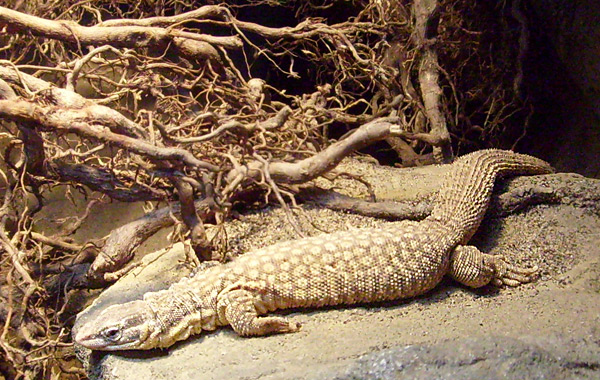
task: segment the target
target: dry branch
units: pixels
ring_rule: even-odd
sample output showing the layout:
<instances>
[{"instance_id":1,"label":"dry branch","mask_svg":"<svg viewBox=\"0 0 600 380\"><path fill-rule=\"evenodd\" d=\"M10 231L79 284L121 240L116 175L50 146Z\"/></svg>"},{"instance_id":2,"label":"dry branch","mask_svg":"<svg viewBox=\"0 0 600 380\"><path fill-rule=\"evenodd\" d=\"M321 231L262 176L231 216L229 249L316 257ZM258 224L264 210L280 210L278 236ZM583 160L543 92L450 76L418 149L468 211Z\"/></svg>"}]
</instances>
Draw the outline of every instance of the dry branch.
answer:
<instances>
[{"instance_id":1,"label":"dry branch","mask_svg":"<svg viewBox=\"0 0 600 380\"><path fill-rule=\"evenodd\" d=\"M200 261L210 261L212 258L212 248L206 234L203 223L199 216L194 203L195 195L195 191L191 184L180 178L175 177L171 179L177 190L180 205L181 218L189 230L190 243Z\"/></svg>"},{"instance_id":2,"label":"dry branch","mask_svg":"<svg viewBox=\"0 0 600 380\"><path fill-rule=\"evenodd\" d=\"M135 252L140 245L159 230L174 225L175 219L180 217L181 207L180 203L173 203L172 205L155 210L134 221L126 224L112 231L106 241L99 254L96 258L91 266L87 275L97 283L95 286L102 286L115 280L114 276L110 276L111 273L116 272L122 268L132 259ZM195 203L195 209L199 219L206 220L213 215L209 206L210 202L206 200L197 200Z\"/></svg>"},{"instance_id":3,"label":"dry branch","mask_svg":"<svg viewBox=\"0 0 600 380\"><path fill-rule=\"evenodd\" d=\"M227 8L216 5L206 5L194 10L171 16L161 16L149 17L141 19L113 19L104 21L98 25L103 27L130 26L146 26L144 27L157 26L164 27L182 23L186 21L192 21L215 18L221 18L227 12Z\"/></svg>"},{"instance_id":4,"label":"dry branch","mask_svg":"<svg viewBox=\"0 0 600 380\"><path fill-rule=\"evenodd\" d=\"M572 197L574 182L564 178L560 173L535 177L512 178L506 181L498 192L494 192L488 213L490 217L506 216L518 212L531 206L542 204L567 204L588 208L590 201L597 200L600 194L596 191L591 191L584 195L575 195L576 201ZM298 194L298 198L304 202L309 202L333 210L353 213L365 216L394 220L421 220L428 216L431 212L436 194L435 190L421 199L415 200L380 201L374 202L351 197L332 190L327 190L316 187L304 187Z\"/></svg>"},{"instance_id":5,"label":"dry branch","mask_svg":"<svg viewBox=\"0 0 600 380\"><path fill-rule=\"evenodd\" d=\"M109 127L115 124L114 120L105 118L99 126L98 120L90 119L90 112L87 107L82 109L68 109L52 106L44 107L24 100L0 100L0 115L8 119L28 123L35 123L45 130L72 132L80 136L91 138L129 150L156 160L170 160L183 163L193 169L204 169L216 172L220 168L209 163L200 160L184 149L159 147L138 139L112 132Z\"/></svg>"},{"instance_id":6,"label":"dry branch","mask_svg":"<svg viewBox=\"0 0 600 380\"><path fill-rule=\"evenodd\" d=\"M353 213L361 215L384 219L397 220L407 219L412 220L419 220L423 219L430 214L433 204L432 199L423 199L418 202L414 201L384 201L372 202L361 199L351 197L332 190L327 190L316 187L308 187L301 190L297 197L303 201L313 203L329 209Z\"/></svg>"},{"instance_id":7,"label":"dry branch","mask_svg":"<svg viewBox=\"0 0 600 380\"><path fill-rule=\"evenodd\" d=\"M344 139L330 145L324 150L308 158L295 162L271 162L269 165L269 172L274 181L278 183L304 183L325 173L333 168L344 158L353 152L377 141L384 139L393 134L391 130L400 119L394 117L376 119L360 127ZM236 177L241 176L248 178L258 179L260 176L262 163L257 160L251 162L245 166L237 168L228 173L227 177L228 183L234 183Z\"/></svg>"},{"instance_id":8,"label":"dry branch","mask_svg":"<svg viewBox=\"0 0 600 380\"><path fill-rule=\"evenodd\" d=\"M438 57L435 47L435 40L439 23L440 11L436 0L415 0L413 5L415 17L415 33L416 45L423 49L419 69L419 82L425 110L430 126L431 141L435 141L434 150L434 155L439 162L449 163L452 158L452 152L450 144L450 137L443 112L441 97L442 91L439 84ZM421 138L426 137L421 134Z\"/></svg>"},{"instance_id":9,"label":"dry branch","mask_svg":"<svg viewBox=\"0 0 600 380\"><path fill-rule=\"evenodd\" d=\"M155 47L164 49L171 43L178 47L182 47L184 51L196 51L196 58L220 60L218 56L214 56L214 49L207 48L206 44L224 47L230 49L238 49L242 47L241 40L235 36L214 36L171 29L143 26L98 26L86 27L70 21L59 21L49 20L29 15L6 8L0 6L0 25L6 25L9 32L22 33L30 33L34 35L64 41L81 46L95 46L110 45L114 47L135 48L145 47L150 48ZM182 46L185 42L186 46Z\"/></svg>"},{"instance_id":10,"label":"dry branch","mask_svg":"<svg viewBox=\"0 0 600 380\"><path fill-rule=\"evenodd\" d=\"M71 183L80 184L86 186L90 189L107 195L112 199L124 202L134 202L141 201L162 200L170 198L169 192L163 189L149 187L125 182L106 169L94 167L90 165L50 162L46 164L48 176L53 177L52 174L56 175L57 180L63 183Z\"/></svg>"},{"instance_id":11,"label":"dry branch","mask_svg":"<svg viewBox=\"0 0 600 380\"><path fill-rule=\"evenodd\" d=\"M133 137L144 137L146 134L144 130L120 113L111 108L97 104L72 91L60 88L48 82L17 70L10 62L0 60L0 78L7 82L34 92L43 92L46 99L56 105L61 107L78 109L87 107L88 117L97 120L108 120L115 131Z\"/></svg>"}]
</instances>

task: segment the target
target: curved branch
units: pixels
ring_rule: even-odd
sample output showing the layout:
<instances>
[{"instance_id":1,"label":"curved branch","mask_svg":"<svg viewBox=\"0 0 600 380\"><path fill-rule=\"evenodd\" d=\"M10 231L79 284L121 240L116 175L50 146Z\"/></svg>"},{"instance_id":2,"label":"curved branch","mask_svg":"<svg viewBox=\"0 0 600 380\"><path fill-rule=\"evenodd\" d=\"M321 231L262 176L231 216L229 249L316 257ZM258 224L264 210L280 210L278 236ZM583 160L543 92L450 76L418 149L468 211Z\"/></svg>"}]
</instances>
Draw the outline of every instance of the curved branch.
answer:
<instances>
[{"instance_id":1,"label":"curved branch","mask_svg":"<svg viewBox=\"0 0 600 380\"><path fill-rule=\"evenodd\" d=\"M178 47L183 40L197 41L230 49L238 49L242 47L242 41L237 36L214 36L156 27L140 26L96 26L86 27L71 21L59 21L49 20L15 11L4 7L0 7L0 23L8 25L9 31L23 33L30 33L37 36L49 38L87 46L110 45L114 47L136 48L145 47L166 47L171 41ZM214 59L219 57L200 56L197 58L210 58Z\"/></svg>"},{"instance_id":2,"label":"curved branch","mask_svg":"<svg viewBox=\"0 0 600 380\"><path fill-rule=\"evenodd\" d=\"M170 160L182 162L191 168L204 169L217 172L219 167L198 159L190 152L179 148L169 147L159 147L145 141L115 133L105 126L96 124L97 120L89 120L89 113L86 108L77 110L48 106L44 107L27 101L19 100L0 100L0 115L16 121L37 122L42 129L77 133L77 135L95 139L106 143L115 145L133 152L158 160Z\"/></svg>"},{"instance_id":3,"label":"curved branch","mask_svg":"<svg viewBox=\"0 0 600 380\"><path fill-rule=\"evenodd\" d=\"M48 82L25 73L16 70L9 61L0 60L0 79L18 86L27 87L30 91L37 92L44 91L44 95L50 99L56 105L68 108L73 108L77 109L87 107L88 117L101 120L110 120L114 130L125 135L135 137L145 137L146 133L141 127L114 109L101 105L95 103L72 91L60 88Z\"/></svg>"},{"instance_id":4,"label":"curved branch","mask_svg":"<svg viewBox=\"0 0 600 380\"><path fill-rule=\"evenodd\" d=\"M169 198L168 192L150 187L124 182L117 177L109 170L81 164L70 164L54 162L47 162L48 174L54 173L60 181L72 182L84 185L93 190L107 195L112 199L127 202L162 200Z\"/></svg>"},{"instance_id":5,"label":"curved branch","mask_svg":"<svg viewBox=\"0 0 600 380\"><path fill-rule=\"evenodd\" d=\"M164 27L188 21L203 19L215 18L217 16L223 16L227 9L218 5L206 5L197 9L176 15L170 16L164 16L150 17L142 19L113 19L102 22L97 25L103 27L126 26L159 26Z\"/></svg>"},{"instance_id":6,"label":"curved branch","mask_svg":"<svg viewBox=\"0 0 600 380\"><path fill-rule=\"evenodd\" d=\"M113 47L109 45L105 45L91 50L88 54L77 60L75 64L72 72L67 75L67 82L66 89L70 91L75 91L76 84L82 69L93 57L97 55L107 51L111 51L117 54L120 52Z\"/></svg>"},{"instance_id":7,"label":"curved branch","mask_svg":"<svg viewBox=\"0 0 600 380\"><path fill-rule=\"evenodd\" d=\"M161 208L147 214L140 218L113 230L107 239L103 248L90 267L87 276L96 281L91 281L98 286L105 285L108 279L115 280L109 274L119 270L125 266L132 258L137 248L145 241L161 229L172 225L176 222L173 217L178 218L181 214L181 204L177 202L169 206ZM195 210L200 220L207 220L213 213L210 208L210 201L204 199L194 201Z\"/></svg>"},{"instance_id":8,"label":"curved branch","mask_svg":"<svg viewBox=\"0 0 600 380\"><path fill-rule=\"evenodd\" d=\"M375 120L361 126L346 138L330 145L324 150L315 155L297 162L270 162L269 167L269 173L274 181L278 183L304 183L332 169L345 157L355 151L372 143L393 135L392 128L400 119L396 117L389 117ZM230 171L226 177L229 184L234 183L237 177L241 175L254 179L260 178L262 163L255 159L245 166L241 166Z\"/></svg>"},{"instance_id":9,"label":"curved branch","mask_svg":"<svg viewBox=\"0 0 600 380\"><path fill-rule=\"evenodd\" d=\"M161 123L155 121L155 124L164 139L174 143L186 144L204 142L212 139L222 134L228 130L239 130L241 133L246 134L250 133L257 129L262 130L271 130L282 126L292 113L291 107L285 106L274 116L262 122L260 122L255 125L245 125L237 121L230 121L220 126L211 132L200 136L185 138L178 138L168 135L168 132Z\"/></svg>"}]
</instances>

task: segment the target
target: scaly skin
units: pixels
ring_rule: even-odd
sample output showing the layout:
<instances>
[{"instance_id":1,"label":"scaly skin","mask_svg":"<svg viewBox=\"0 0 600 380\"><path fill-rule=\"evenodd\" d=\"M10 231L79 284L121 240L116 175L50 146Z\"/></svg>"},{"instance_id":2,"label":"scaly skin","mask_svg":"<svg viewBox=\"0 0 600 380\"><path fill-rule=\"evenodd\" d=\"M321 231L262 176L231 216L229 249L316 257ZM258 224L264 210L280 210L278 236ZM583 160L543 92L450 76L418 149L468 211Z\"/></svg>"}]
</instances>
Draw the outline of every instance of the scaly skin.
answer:
<instances>
[{"instance_id":1,"label":"scaly skin","mask_svg":"<svg viewBox=\"0 0 600 380\"><path fill-rule=\"evenodd\" d=\"M487 150L472 153L457 160L444 181L431 215L421 222L404 221L389 223L384 228L346 231L276 244L244 255L227 264L212 267L192 277L183 279L166 290L146 294L143 299L109 307L93 319L76 328L75 342L91 349L102 350L145 349L169 346L203 330L213 330L220 326L230 324L237 333L244 336L297 331L300 326L281 316L261 316L277 309L360 303L408 298L423 294L436 286L446 274L471 287L479 287L488 284L515 286L532 280L538 268L523 269L510 265L500 256L487 255L466 244L480 225L489 203L494 182L498 174L537 174L553 172L546 162L533 157L500 150Z\"/></svg>"}]
</instances>

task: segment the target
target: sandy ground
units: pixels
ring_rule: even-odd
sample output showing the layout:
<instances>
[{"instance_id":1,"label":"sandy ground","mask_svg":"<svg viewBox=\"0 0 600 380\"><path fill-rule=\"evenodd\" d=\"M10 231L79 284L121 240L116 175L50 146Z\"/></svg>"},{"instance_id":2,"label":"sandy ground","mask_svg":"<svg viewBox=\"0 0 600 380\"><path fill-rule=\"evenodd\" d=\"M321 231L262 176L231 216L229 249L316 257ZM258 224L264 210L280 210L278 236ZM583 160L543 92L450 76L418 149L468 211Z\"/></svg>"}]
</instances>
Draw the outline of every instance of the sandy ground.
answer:
<instances>
[{"instance_id":1,"label":"sandy ground","mask_svg":"<svg viewBox=\"0 0 600 380\"><path fill-rule=\"evenodd\" d=\"M89 369L91 378L108 379L150 378L155 379L308 379L344 378L389 378L384 376L357 375L352 372L361 357L394 348L418 345L447 345L459 347L464 339L487 339L486 344L497 341L501 349L508 338L541 346L568 362L562 367L575 378L600 378L600 217L586 208L567 205L539 205L503 218L487 219L472 242L483 250L497 254L501 253L523 265L539 265L541 276L537 282L514 288L471 290L447 280L432 292L414 300L368 305L311 310L294 310L283 313L304 325L299 333L256 338L240 338L230 328L192 338L163 351L107 353L92 353L81 348L80 355ZM79 317L79 323L108 305L140 297L146 291L160 289L189 272L180 244L172 249L146 256L143 264L105 292L95 303ZM243 253L252 248L295 237L280 209L252 213L227 225L227 236L231 254ZM353 170L377 183L376 192L383 198L423 197L432 192L443 170L439 169L409 171L408 176L389 181L392 168L372 174L369 164L353 165ZM320 233L314 226L326 231L378 225L384 221L342 213L305 207L296 213L303 229L310 234ZM391 378L408 378L396 370ZM353 185L342 185L352 193ZM505 360L504 365L509 365L514 358Z\"/></svg>"}]
</instances>

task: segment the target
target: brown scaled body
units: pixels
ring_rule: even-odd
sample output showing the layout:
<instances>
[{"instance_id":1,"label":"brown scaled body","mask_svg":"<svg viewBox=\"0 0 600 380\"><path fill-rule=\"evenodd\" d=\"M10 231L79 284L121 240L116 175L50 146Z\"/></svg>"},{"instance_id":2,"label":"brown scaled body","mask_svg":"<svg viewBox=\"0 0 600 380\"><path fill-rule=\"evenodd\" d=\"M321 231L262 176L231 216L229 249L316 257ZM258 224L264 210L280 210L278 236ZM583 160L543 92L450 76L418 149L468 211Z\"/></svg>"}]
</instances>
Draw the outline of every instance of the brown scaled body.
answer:
<instances>
[{"instance_id":1,"label":"brown scaled body","mask_svg":"<svg viewBox=\"0 0 600 380\"><path fill-rule=\"evenodd\" d=\"M240 335L259 335L296 331L300 326L281 316L262 316L277 309L371 302L413 297L424 293L436 286L447 273L466 286L479 287L489 283L515 286L533 280L537 268L525 269L512 266L499 256L488 255L466 244L480 225L489 203L494 182L499 174L537 174L553 172L546 162L533 157L500 150L484 150L462 157L454 163L441 188L431 216L420 222L405 221L389 223L384 228L352 230L281 243L248 253L227 264L212 267L189 278L183 279L166 290L146 294L142 300L109 307L97 317L76 328L75 341L89 348L102 350L145 349L168 346L191 335L229 324Z\"/></svg>"}]
</instances>

